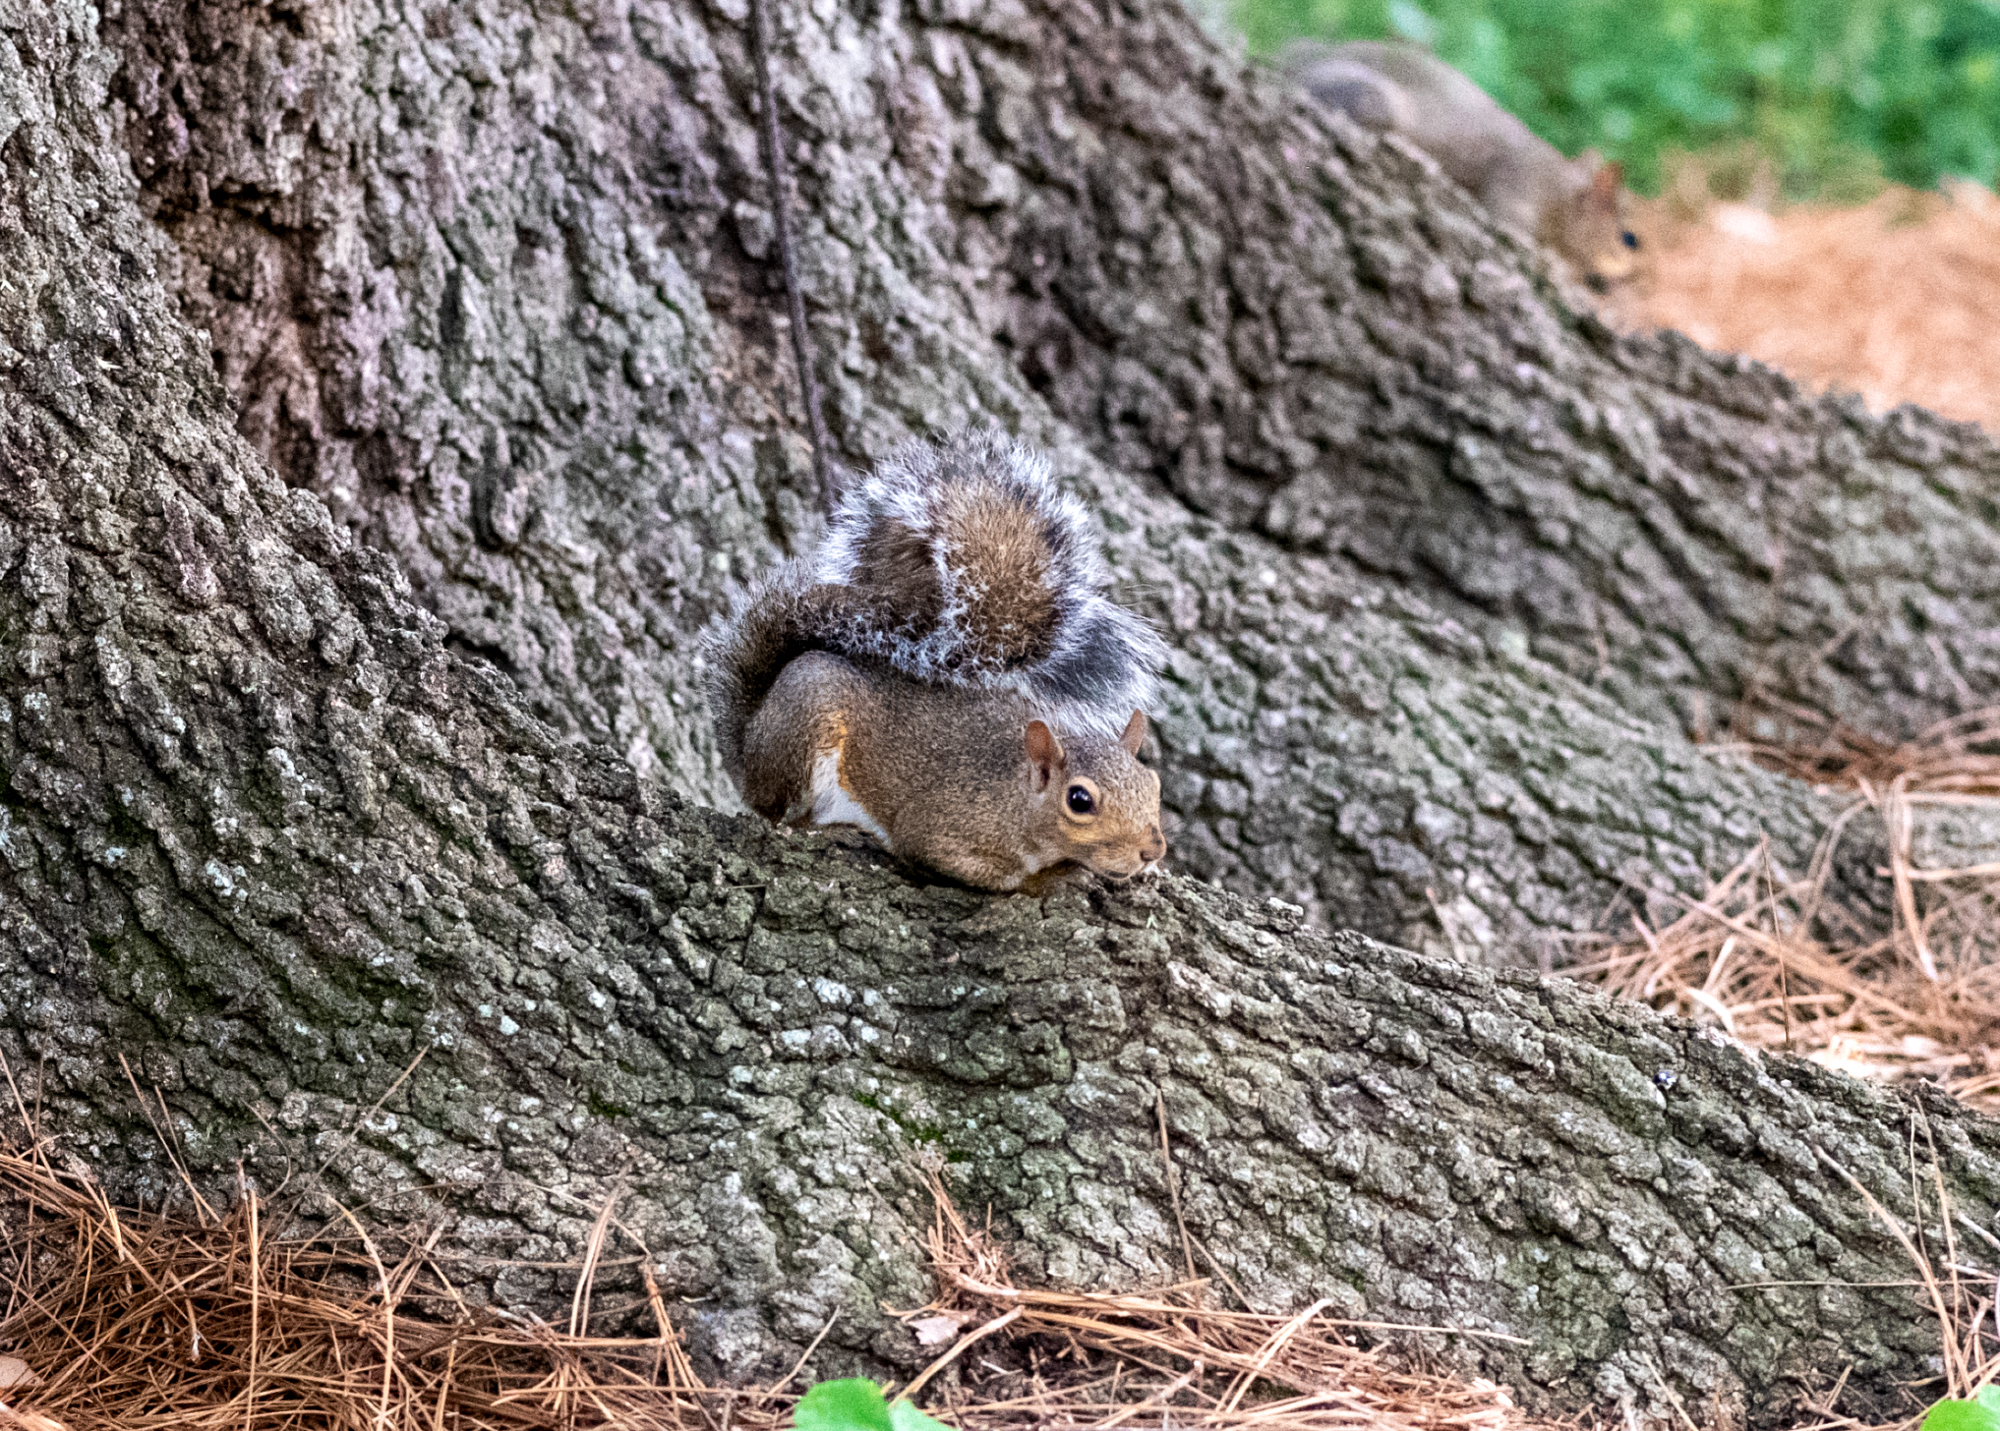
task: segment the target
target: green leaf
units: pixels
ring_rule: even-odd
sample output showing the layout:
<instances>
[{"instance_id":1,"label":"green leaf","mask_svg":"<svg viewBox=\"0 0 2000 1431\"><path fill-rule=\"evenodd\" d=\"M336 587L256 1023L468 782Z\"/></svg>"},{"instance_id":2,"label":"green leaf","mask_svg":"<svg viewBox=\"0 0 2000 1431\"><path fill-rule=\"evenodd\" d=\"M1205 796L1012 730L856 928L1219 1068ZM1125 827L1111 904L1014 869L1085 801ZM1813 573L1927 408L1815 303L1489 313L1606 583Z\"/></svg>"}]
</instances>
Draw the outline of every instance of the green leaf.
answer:
<instances>
[{"instance_id":1,"label":"green leaf","mask_svg":"<svg viewBox=\"0 0 2000 1431\"><path fill-rule=\"evenodd\" d=\"M889 1420L893 1431L952 1431L949 1427L924 1413L907 1400L898 1400L889 1407Z\"/></svg>"},{"instance_id":2,"label":"green leaf","mask_svg":"<svg viewBox=\"0 0 2000 1431\"><path fill-rule=\"evenodd\" d=\"M794 1410L795 1431L900 1431L880 1388L873 1382L863 1377L821 1383L808 1390Z\"/></svg>"},{"instance_id":3,"label":"green leaf","mask_svg":"<svg viewBox=\"0 0 2000 1431\"><path fill-rule=\"evenodd\" d=\"M1981 1389L1975 1401L1947 1400L1934 1405L1921 1423L1920 1431L2000 1431L2000 1387L1989 1386Z\"/></svg>"}]
</instances>

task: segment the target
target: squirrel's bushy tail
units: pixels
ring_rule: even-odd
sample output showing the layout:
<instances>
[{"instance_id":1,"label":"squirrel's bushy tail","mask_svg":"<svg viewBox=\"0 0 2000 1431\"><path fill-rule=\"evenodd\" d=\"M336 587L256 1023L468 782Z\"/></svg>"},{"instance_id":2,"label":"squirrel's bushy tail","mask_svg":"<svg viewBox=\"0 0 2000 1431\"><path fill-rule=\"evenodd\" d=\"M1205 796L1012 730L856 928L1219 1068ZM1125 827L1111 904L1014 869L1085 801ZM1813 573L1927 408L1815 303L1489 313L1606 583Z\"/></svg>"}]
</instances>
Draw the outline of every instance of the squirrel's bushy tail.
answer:
<instances>
[{"instance_id":1,"label":"squirrel's bushy tail","mask_svg":"<svg viewBox=\"0 0 2000 1431\"><path fill-rule=\"evenodd\" d=\"M705 639L703 653L707 665L710 703L715 720L719 752L726 773L741 788L745 775L744 746L746 728L788 662L809 651L828 648L827 631L839 628L847 594L815 584L810 561L792 561L777 568L761 582L732 621Z\"/></svg>"},{"instance_id":2,"label":"squirrel's bushy tail","mask_svg":"<svg viewBox=\"0 0 2000 1431\"><path fill-rule=\"evenodd\" d=\"M832 647L848 655L877 657L919 681L983 689L1015 689L1069 728L1116 735L1134 710L1150 704L1168 648L1143 620L1112 602L1093 524L1080 503L1060 491L1044 459L1026 445L995 433L971 433L940 444L908 443L845 492L813 564L818 581L850 591L853 615Z\"/></svg>"},{"instance_id":3,"label":"squirrel's bushy tail","mask_svg":"<svg viewBox=\"0 0 2000 1431\"><path fill-rule=\"evenodd\" d=\"M976 432L940 444L908 443L843 492L818 553L777 569L754 591L737 618L707 643L712 701L725 769L741 782L744 730L787 662L812 649L882 662L916 681L969 688L1017 691L1068 732L1118 735L1132 712L1151 703L1168 648L1144 621L1112 602L1093 527L1081 504L1059 491L1045 461L1028 446L997 434Z\"/></svg>"}]
</instances>

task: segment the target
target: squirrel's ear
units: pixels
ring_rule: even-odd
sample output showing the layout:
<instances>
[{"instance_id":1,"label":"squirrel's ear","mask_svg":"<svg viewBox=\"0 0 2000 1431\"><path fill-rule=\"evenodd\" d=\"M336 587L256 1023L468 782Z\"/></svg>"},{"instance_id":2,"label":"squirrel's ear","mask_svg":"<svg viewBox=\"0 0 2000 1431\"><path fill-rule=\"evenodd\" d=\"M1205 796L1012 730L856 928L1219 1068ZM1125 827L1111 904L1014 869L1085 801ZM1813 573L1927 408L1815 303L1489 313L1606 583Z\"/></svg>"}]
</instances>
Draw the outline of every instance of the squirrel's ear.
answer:
<instances>
[{"instance_id":1,"label":"squirrel's ear","mask_svg":"<svg viewBox=\"0 0 2000 1431\"><path fill-rule=\"evenodd\" d=\"M1130 754L1137 755L1146 735L1147 723L1143 711L1135 709L1119 740L1120 745Z\"/></svg>"},{"instance_id":2,"label":"squirrel's ear","mask_svg":"<svg viewBox=\"0 0 2000 1431\"><path fill-rule=\"evenodd\" d=\"M1615 198L1623 184L1624 169L1620 161L1609 161L1601 165L1592 177L1592 187L1598 197L1608 199Z\"/></svg>"},{"instance_id":3,"label":"squirrel's ear","mask_svg":"<svg viewBox=\"0 0 2000 1431\"><path fill-rule=\"evenodd\" d=\"M1046 788L1052 779L1056 768L1063 762L1063 750L1049 726L1040 720L1031 720L1026 727L1025 740L1025 752L1035 775L1035 789L1039 791Z\"/></svg>"}]
</instances>

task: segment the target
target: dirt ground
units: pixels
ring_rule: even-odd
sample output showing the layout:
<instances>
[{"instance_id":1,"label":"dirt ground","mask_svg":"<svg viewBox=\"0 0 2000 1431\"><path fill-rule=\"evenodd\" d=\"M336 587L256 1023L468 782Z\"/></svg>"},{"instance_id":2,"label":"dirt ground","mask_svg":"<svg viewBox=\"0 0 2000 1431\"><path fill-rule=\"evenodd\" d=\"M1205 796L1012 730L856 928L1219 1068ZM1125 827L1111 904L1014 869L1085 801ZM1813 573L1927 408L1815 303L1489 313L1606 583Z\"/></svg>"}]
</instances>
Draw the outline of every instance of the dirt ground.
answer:
<instances>
[{"instance_id":1,"label":"dirt ground","mask_svg":"<svg viewBox=\"0 0 2000 1431\"><path fill-rule=\"evenodd\" d=\"M1641 206L1635 225L1646 241L1640 275L1609 301L1615 318L1624 324L1678 328L1711 349L1748 353L1813 386L1857 391L1878 411L1907 401L2000 431L2000 199L1977 185L1957 184L1942 194L1893 189L1856 208L1801 207L1773 213L1743 204L1717 203L1696 214L1664 200Z\"/></svg>"}]
</instances>

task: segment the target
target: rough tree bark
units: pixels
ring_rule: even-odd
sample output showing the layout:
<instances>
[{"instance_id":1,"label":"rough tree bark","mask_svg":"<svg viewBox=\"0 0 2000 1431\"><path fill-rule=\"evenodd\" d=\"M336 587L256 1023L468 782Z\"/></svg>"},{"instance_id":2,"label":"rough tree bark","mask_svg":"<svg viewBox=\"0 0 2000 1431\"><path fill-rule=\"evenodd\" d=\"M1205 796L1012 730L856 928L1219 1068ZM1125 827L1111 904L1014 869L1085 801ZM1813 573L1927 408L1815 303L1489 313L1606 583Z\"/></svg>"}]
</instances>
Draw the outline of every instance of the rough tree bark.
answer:
<instances>
[{"instance_id":1,"label":"rough tree bark","mask_svg":"<svg viewBox=\"0 0 2000 1431\"><path fill-rule=\"evenodd\" d=\"M995 420L1046 442L1112 521L1115 561L1183 651L1162 735L1181 868L1305 906L1318 924L1506 961L1535 955L1540 934L1592 926L1622 890L1698 886L1765 834L1796 864L1825 822L1813 796L1697 757L1668 720L1644 724L1510 656L1524 648L1590 678L1630 711L1716 729L1744 686L1819 705L1865 728L1902 733L1989 684L1979 642L1995 529L1970 496L1980 440L1921 417L1889 424L1799 401L1782 381L1664 339L1616 343L1407 152L1376 153L1225 60L1172 7L991 4L780 11L780 83L802 183L803 259L843 456L862 464L911 432ZM692 637L753 568L811 539L812 503L784 368L740 6L603 8L184 5L134 0L109 25L144 199L176 243L183 303L212 336L247 437L407 573L458 649L492 657L559 728L611 741L645 771L704 801L727 801L701 713Z\"/></svg>"},{"instance_id":2,"label":"rough tree bark","mask_svg":"<svg viewBox=\"0 0 2000 1431\"><path fill-rule=\"evenodd\" d=\"M842 453L858 464L914 430L993 420L1040 440L1105 515L1115 564L1178 647L1161 741L1181 866L1222 880L1003 901L913 882L877 860L699 809L719 796L691 640L741 576L812 537L808 463L791 429L738 6L110 6L0 4L0 1044L57 1129L126 1192L169 1189L118 1058L171 1106L181 1154L204 1177L243 1161L266 1186L327 1164L327 1192L451 1228L440 1248L473 1296L531 1308L567 1298L556 1273L613 1190L709 1366L739 1377L785 1363L841 1307L815 1370L909 1360L915 1348L879 1308L921 1297L909 1150L942 1151L1033 1271L1094 1285L1174 1271L1153 1109L1166 1105L1192 1230L1254 1298L1516 1332L1531 1348L1452 1348L1559 1405L1604 1400L1774 1416L1851 1363L1864 1393L1921 1367L1935 1334L1898 1289L1901 1254L1821 1151L1909 1216L1912 1132L1964 1213L1992 1227L2000 1186L1997 1130L1957 1107L1742 1053L1575 989L1311 931L1309 921L1518 962L1629 890L1695 886L1761 834L1800 861L1831 813L1825 796L1697 750L1663 709L1696 690L1722 705L1756 686L1890 735L1988 692L1993 457L1981 437L1915 413L1880 422L1670 339L1615 340L1408 151L1371 146L1226 60L1167 2L781 8L779 31L810 289ZM1871 897L1861 838L1842 887Z\"/></svg>"}]
</instances>

